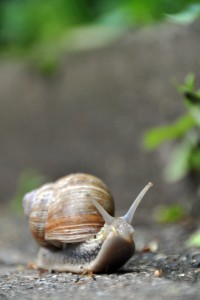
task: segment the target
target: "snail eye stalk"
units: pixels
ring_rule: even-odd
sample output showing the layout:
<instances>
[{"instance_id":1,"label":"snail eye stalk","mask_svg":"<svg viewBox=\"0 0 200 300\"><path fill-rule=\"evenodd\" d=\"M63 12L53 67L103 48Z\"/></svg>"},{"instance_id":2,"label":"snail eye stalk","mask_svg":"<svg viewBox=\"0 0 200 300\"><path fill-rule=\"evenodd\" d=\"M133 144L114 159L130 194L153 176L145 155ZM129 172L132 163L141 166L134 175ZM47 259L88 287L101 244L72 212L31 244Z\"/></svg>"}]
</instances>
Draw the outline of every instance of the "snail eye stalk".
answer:
<instances>
[{"instance_id":1,"label":"snail eye stalk","mask_svg":"<svg viewBox=\"0 0 200 300\"><path fill-rule=\"evenodd\" d=\"M135 200L131 206L128 211L123 217L124 220L129 224L131 224L136 210L141 201L146 193L149 189L149 188L153 186L153 183L149 182L140 193Z\"/></svg>"},{"instance_id":2,"label":"snail eye stalk","mask_svg":"<svg viewBox=\"0 0 200 300\"><path fill-rule=\"evenodd\" d=\"M95 200L91 198L91 202L92 201L94 205L97 209L103 218L105 222L107 225L111 225L111 224L114 220L115 218L109 215L107 211Z\"/></svg>"}]
</instances>

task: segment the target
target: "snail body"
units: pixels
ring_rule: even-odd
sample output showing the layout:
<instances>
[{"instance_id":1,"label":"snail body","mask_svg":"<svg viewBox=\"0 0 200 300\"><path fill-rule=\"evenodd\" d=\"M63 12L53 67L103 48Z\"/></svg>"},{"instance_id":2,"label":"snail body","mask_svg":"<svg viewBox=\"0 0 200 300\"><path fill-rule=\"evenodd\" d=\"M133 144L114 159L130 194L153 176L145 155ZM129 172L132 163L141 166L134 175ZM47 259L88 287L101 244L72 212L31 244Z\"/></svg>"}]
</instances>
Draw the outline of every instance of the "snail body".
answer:
<instances>
[{"instance_id":1,"label":"snail body","mask_svg":"<svg viewBox=\"0 0 200 300\"><path fill-rule=\"evenodd\" d=\"M145 187L132 205L126 215L122 217L114 218L114 203L113 198L105 184L98 178L93 175L78 173L66 176L53 183L49 183L44 185L38 189L26 194L23 199L24 212L28 217L29 224L33 237L41 247L38 254L37 263L38 267L50 270L54 270L64 272L83 273L84 271L96 273L101 273L113 271L120 267L130 259L134 253L135 247L133 236L134 229L131 224L134 213L142 198L151 185L151 182Z\"/></svg>"}]
</instances>

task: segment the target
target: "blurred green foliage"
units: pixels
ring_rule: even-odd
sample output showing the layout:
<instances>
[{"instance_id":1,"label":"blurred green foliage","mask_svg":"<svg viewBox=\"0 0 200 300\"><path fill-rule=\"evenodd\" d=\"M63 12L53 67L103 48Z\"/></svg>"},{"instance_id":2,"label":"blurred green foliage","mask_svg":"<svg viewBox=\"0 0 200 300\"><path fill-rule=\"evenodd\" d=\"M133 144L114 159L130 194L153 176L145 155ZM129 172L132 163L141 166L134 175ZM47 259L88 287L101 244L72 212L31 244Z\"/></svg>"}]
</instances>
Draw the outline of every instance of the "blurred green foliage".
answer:
<instances>
[{"instance_id":1,"label":"blurred green foliage","mask_svg":"<svg viewBox=\"0 0 200 300\"><path fill-rule=\"evenodd\" d=\"M16 193L11 202L11 208L15 214L21 214L23 211L22 204L22 200L25 194L39 187L47 181L47 178L35 170L26 170L20 175L18 183Z\"/></svg>"},{"instance_id":2,"label":"blurred green foliage","mask_svg":"<svg viewBox=\"0 0 200 300\"><path fill-rule=\"evenodd\" d=\"M64 48L67 48L73 40L72 35L74 29L78 30L79 28L87 47L94 44L94 33L90 39L87 38L87 31L80 30L85 27L94 27L96 30L99 26L104 27L104 32L107 42L108 38L108 32L111 28L110 39L114 34L114 27L117 33L119 28L123 29L133 25L139 25L150 24L168 18L173 17L173 21L181 17L184 23L188 18L193 19L199 17L200 7L200 1L190 0L181 0L177 1L169 0L142 0L138 1L132 0L112 0L108 1L104 0L42 0L0 0L0 53L6 55L12 55L21 54L23 58L26 56L31 57L37 60L44 60L44 68L47 72L55 67L57 58ZM97 29L95 40L99 46L98 39L105 39L103 34L100 35ZM188 17L184 17L186 13Z\"/></svg>"},{"instance_id":3,"label":"blurred green foliage","mask_svg":"<svg viewBox=\"0 0 200 300\"><path fill-rule=\"evenodd\" d=\"M160 146L164 142L171 140L176 141L174 149L170 155L171 159L168 163L165 170L165 178L169 181L176 181L181 179L185 176L191 173L200 174L200 90L195 90L195 78L193 74L186 75L185 83L182 85L177 85L177 89L183 96L186 109L186 114L180 118L172 124L166 126L162 126L148 130L144 136L144 145L146 149L153 150Z\"/></svg>"},{"instance_id":4,"label":"blurred green foliage","mask_svg":"<svg viewBox=\"0 0 200 300\"><path fill-rule=\"evenodd\" d=\"M166 206L162 206L156 207L154 214L154 218L157 222L162 223L168 223L177 222L181 220L186 216L185 211L182 205L176 204L171 204L173 205Z\"/></svg>"},{"instance_id":5,"label":"blurred green foliage","mask_svg":"<svg viewBox=\"0 0 200 300\"><path fill-rule=\"evenodd\" d=\"M195 85L195 76L192 74L188 74L185 79L185 83L181 85L176 83L177 90L180 92L183 97L186 110L186 113L171 124L154 128L147 131L144 135L143 141L146 149L150 150L154 150L166 141L174 141L174 146L170 153L170 159L166 164L164 172L165 179L169 182L174 182L179 180L188 175L192 175L192 179L199 185L200 171L200 90L196 90ZM159 222L172 222L179 221L186 216L185 208L182 205L175 204L160 208L160 211L156 210L155 219ZM195 236L190 242L194 243L200 238Z\"/></svg>"},{"instance_id":6,"label":"blurred green foliage","mask_svg":"<svg viewBox=\"0 0 200 300\"><path fill-rule=\"evenodd\" d=\"M198 230L194 232L189 238L186 242L186 246L189 247L200 247L200 230Z\"/></svg>"}]
</instances>

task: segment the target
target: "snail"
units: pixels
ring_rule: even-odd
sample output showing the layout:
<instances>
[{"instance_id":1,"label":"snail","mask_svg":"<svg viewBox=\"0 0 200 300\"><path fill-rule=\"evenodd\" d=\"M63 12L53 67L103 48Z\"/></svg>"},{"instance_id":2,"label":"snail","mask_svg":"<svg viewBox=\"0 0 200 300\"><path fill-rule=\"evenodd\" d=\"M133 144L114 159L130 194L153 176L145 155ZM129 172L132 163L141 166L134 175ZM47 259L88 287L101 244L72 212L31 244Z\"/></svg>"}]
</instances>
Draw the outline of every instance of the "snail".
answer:
<instances>
[{"instance_id":1,"label":"snail","mask_svg":"<svg viewBox=\"0 0 200 300\"><path fill-rule=\"evenodd\" d=\"M113 198L105 184L98 178L93 175L78 173L68 175L52 183L48 183L39 188L28 193L24 196L23 201L24 212L28 217L29 226L34 238L41 247L40 247L37 259L37 267L51 271L70 272L79 274L85 272L100 273L111 272L121 267L131 258L135 251L135 246L133 236L134 230L131 224L134 214L141 200L147 191L152 185L152 183L148 183L141 192L131 206L127 213L122 217L113 217L114 213L114 203Z\"/></svg>"}]
</instances>

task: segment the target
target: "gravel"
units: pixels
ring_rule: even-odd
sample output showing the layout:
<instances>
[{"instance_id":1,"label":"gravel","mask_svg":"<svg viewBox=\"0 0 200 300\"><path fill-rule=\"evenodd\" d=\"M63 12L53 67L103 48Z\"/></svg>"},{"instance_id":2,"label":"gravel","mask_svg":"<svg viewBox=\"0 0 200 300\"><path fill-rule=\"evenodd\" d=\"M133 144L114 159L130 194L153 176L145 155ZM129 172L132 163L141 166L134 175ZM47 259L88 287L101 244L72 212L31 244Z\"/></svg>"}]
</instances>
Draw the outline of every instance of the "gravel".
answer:
<instances>
[{"instance_id":1,"label":"gravel","mask_svg":"<svg viewBox=\"0 0 200 300\"><path fill-rule=\"evenodd\" d=\"M0 284L0 299L11 299L15 298L20 299L63 299L67 298L78 299L92 299L94 296L97 300L101 298L108 299L113 296L116 299L132 299L134 295L142 299L146 299L152 296L155 299L160 299L161 294L164 300L173 297L176 299L199 299L200 267L200 251L193 249L177 254L167 255L163 253L138 253L120 270L117 273L91 276L85 275L76 275L69 273L56 273L40 272L36 270L30 270L25 266L21 265L15 266L5 266L1 265Z\"/></svg>"},{"instance_id":2,"label":"gravel","mask_svg":"<svg viewBox=\"0 0 200 300\"><path fill-rule=\"evenodd\" d=\"M115 273L109 274L91 276L87 275L77 275L69 273L58 273L40 272L32 268L35 265L30 263L36 258L37 248L36 244L33 240L27 227L27 219L20 217L18 218L1 211L0 228L4 228L0 232L0 299L44 300L49 299L98 299L130 299L136 297L142 300L151 297L154 299L172 299L199 299L200 291L200 248L185 248L185 241L198 224L186 226L182 224L161 225L155 224L151 224L151 226L136 226L136 239L137 252L127 264Z\"/></svg>"}]
</instances>

